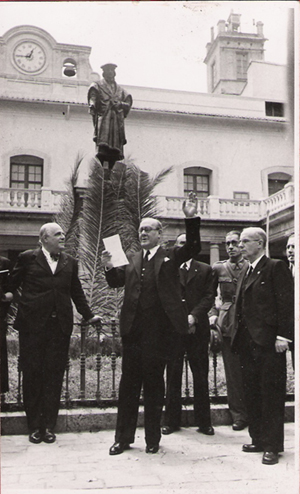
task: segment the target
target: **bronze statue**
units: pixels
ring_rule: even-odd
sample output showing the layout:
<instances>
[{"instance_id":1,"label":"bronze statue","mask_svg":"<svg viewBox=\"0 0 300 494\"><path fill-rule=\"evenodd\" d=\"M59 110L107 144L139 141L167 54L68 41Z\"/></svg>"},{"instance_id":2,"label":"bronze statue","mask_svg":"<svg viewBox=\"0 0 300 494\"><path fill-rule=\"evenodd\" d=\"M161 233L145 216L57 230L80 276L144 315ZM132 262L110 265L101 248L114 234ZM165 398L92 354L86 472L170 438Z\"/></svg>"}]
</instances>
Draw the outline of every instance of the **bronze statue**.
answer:
<instances>
[{"instance_id":1,"label":"bronze statue","mask_svg":"<svg viewBox=\"0 0 300 494\"><path fill-rule=\"evenodd\" d=\"M108 63L102 66L103 74L103 80L92 83L88 91L88 96L89 112L93 116L94 132L94 139L97 149L97 157L103 166L107 168L106 161L110 170L114 166L115 162L124 158L123 147L126 143L124 119L127 117L132 105L132 97L120 86L115 81L115 73L116 65Z\"/></svg>"}]
</instances>

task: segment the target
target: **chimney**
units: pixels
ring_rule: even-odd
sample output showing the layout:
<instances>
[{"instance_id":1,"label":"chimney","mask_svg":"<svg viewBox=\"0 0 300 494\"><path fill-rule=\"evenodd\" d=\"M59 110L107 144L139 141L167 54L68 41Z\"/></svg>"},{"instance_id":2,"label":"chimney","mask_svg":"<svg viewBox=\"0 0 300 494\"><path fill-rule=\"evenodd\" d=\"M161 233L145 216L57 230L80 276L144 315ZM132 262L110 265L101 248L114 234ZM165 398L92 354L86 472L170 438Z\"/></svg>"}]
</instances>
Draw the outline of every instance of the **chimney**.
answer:
<instances>
[{"instance_id":1,"label":"chimney","mask_svg":"<svg viewBox=\"0 0 300 494\"><path fill-rule=\"evenodd\" d=\"M260 21L259 20L256 24L257 30L257 35L261 37L264 37L263 30L263 26L264 24Z\"/></svg>"},{"instance_id":2,"label":"chimney","mask_svg":"<svg viewBox=\"0 0 300 494\"><path fill-rule=\"evenodd\" d=\"M220 20L218 23L218 34L222 34L221 33L225 32L225 22L224 20Z\"/></svg>"}]
</instances>

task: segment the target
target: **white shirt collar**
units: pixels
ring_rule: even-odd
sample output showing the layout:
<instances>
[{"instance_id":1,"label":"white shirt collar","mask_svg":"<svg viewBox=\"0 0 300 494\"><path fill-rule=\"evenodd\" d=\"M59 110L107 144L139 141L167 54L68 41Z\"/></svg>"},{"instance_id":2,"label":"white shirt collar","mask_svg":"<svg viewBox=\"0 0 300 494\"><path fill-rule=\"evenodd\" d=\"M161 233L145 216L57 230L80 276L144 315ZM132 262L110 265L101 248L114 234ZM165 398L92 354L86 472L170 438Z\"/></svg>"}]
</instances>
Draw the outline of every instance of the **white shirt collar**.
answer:
<instances>
[{"instance_id":1,"label":"white shirt collar","mask_svg":"<svg viewBox=\"0 0 300 494\"><path fill-rule=\"evenodd\" d=\"M150 249L143 249L143 257L145 257L147 251L149 251L150 255L149 253L148 260L149 260L155 255L160 246L161 245L157 245L155 246Z\"/></svg>"},{"instance_id":2,"label":"white shirt collar","mask_svg":"<svg viewBox=\"0 0 300 494\"><path fill-rule=\"evenodd\" d=\"M42 245L41 247L42 251L45 256L51 270L53 274L55 273L58 262L58 259L57 261L51 258L49 251L47 251Z\"/></svg>"},{"instance_id":3,"label":"white shirt collar","mask_svg":"<svg viewBox=\"0 0 300 494\"><path fill-rule=\"evenodd\" d=\"M192 259L190 259L184 263L179 267L181 268L185 267L183 266L186 265L186 269L189 270L190 268Z\"/></svg>"},{"instance_id":4,"label":"white shirt collar","mask_svg":"<svg viewBox=\"0 0 300 494\"><path fill-rule=\"evenodd\" d=\"M50 252L45 249L43 245L41 248L43 253L45 256L48 262L51 261L49 262L53 262L53 260L50 255Z\"/></svg>"},{"instance_id":5,"label":"white shirt collar","mask_svg":"<svg viewBox=\"0 0 300 494\"><path fill-rule=\"evenodd\" d=\"M265 254L262 254L261 256L251 263L250 262L249 268L249 270L251 265L253 269L254 270L257 265L262 258Z\"/></svg>"}]
</instances>

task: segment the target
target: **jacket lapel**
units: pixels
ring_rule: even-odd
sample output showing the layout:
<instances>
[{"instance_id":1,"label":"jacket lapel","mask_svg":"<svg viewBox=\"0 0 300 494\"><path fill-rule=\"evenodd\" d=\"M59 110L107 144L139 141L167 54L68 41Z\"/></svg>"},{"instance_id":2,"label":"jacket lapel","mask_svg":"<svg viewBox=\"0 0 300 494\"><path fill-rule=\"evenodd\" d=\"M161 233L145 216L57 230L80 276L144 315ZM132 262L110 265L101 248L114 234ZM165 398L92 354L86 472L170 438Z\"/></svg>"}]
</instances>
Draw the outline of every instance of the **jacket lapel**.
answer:
<instances>
[{"instance_id":1,"label":"jacket lapel","mask_svg":"<svg viewBox=\"0 0 300 494\"><path fill-rule=\"evenodd\" d=\"M39 265L52 274L53 274L51 269L42 251L42 249L37 249L34 253L35 257L36 255L36 260ZM68 262L68 258L66 254L62 252L61 253L58 262L56 270L54 274L56 274L63 269Z\"/></svg>"},{"instance_id":2,"label":"jacket lapel","mask_svg":"<svg viewBox=\"0 0 300 494\"><path fill-rule=\"evenodd\" d=\"M198 272L198 270L195 264L192 259L190 265L190 269L188 270L187 283L189 283Z\"/></svg>"},{"instance_id":3,"label":"jacket lapel","mask_svg":"<svg viewBox=\"0 0 300 494\"><path fill-rule=\"evenodd\" d=\"M132 256L132 262L136 271L137 275L140 276L141 274L142 265L143 251L139 251L141 252L138 252Z\"/></svg>"},{"instance_id":4,"label":"jacket lapel","mask_svg":"<svg viewBox=\"0 0 300 494\"><path fill-rule=\"evenodd\" d=\"M254 270L249 277L249 278L246 283L245 288L245 290L249 290L248 289L258 278L261 272L261 271L266 263L267 257L264 255L261 259L256 266Z\"/></svg>"},{"instance_id":5,"label":"jacket lapel","mask_svg":"<svg viewBox=\"0 0 300 494\"><path fill-rule=\"evenodd\" d=\"M43 268L47 271L48 271L52 274L51 268L50 267L47 261L45 256L42 251L42 249L37 249L34 253L35 258L36 256L36 262Z\"/></svg>"},{"instance_id":6,"label":"jacket lapel","mask_svg":"<svg viewBox=\"0 0 300 494\"><path fill-rule=\"evenodd\" d=\"M54 274L56 274L60 271L68 264L69 260L67 256L64 252L61 252L60 256L59 257L58 263Z\"/></svg>"},{"instance_id":7,"label":"jacket lapel","mask_svg":"<svg viewBox=\"0 0 300 494\"><path fill-rule=\"evenodd\" d=\"M154 257L154 266L156 279L158 279L158 275L161 267L164 261L164 257L168 257L165 251L162 247L159 247Z\"/></svg>"}]
</instances>

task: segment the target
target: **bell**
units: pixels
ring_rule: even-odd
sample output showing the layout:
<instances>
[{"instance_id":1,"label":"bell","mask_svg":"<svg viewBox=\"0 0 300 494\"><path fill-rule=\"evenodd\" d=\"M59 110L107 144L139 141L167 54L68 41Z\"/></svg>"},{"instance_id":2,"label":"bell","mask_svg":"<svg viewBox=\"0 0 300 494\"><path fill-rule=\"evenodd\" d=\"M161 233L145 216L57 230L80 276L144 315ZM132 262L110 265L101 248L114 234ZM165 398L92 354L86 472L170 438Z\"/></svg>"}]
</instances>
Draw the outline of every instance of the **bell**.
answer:
<instances>
[{"instance_id":1,"label":"bell","mask_svg":"<svg viewBox=\"0 0 300 494\"><path fill-rule=\"evenodd\" d=\"M64 75L68 77L72 77L76 75L76 70L72 67L66 67L64 70Z\"/></svg>"}]
</instances>

